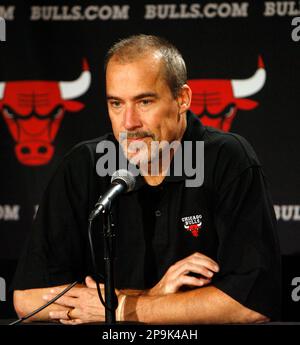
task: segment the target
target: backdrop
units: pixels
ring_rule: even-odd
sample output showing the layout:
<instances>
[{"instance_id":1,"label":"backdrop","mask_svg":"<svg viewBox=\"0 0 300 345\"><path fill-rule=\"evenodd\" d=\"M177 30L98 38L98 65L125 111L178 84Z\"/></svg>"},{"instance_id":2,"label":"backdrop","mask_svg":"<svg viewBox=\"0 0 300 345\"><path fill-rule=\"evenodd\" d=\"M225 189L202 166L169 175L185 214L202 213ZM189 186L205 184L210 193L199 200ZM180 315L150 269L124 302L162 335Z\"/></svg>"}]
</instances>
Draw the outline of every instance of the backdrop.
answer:
<instances>
[{"instance_id":1,"label":"backdrop","mask_svg":"<svg viewBox=\"0 0 300 345\"><path fill-rule=\"evenodd\" d=\"M20 252L44 189L64 154L76 143L102 135L110 129L104 97L104 82L103 63L105 52L117 39L138 33L161 35L174 43L182 53L187 63L189 82L195 95L192 107L203 123L237 133L247 138L254 147L269 178L277 219L283 259L283 320L300 320L299 306L300 292L300 270L298 266L300 251L300 211L299 192L300 186L299 141L300 19L295 19L300 13L298 1L184 1L180 2L170 1L110 1L8 1L2 0L0 4L0 15L6 20L0 22L0 37L7 40L0 42L0 271L0 318L13 316L11 297L8 290Z\"/></svg>"}]
</instances>

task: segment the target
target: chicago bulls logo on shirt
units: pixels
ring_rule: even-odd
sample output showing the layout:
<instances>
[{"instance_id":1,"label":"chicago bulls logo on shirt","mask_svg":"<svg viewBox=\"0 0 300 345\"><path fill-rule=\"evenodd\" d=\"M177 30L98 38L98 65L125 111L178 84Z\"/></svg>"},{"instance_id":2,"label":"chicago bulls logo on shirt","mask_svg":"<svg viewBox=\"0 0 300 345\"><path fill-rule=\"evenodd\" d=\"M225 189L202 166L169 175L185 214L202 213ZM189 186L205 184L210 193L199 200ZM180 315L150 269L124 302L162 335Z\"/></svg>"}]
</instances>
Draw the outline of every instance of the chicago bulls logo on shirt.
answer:
<instances>
[{"instance_id":1,"label":"chicago bulls logo on shirt","mask_svg":"<svg viewBox=\"0 0 300 345\"><path fill-rule=\"evenodd\" d=\"M229 80L221 79L199 79L189 80L188 83L192 90L193 94L191 109L201 120L201 122L205 125L228 131L231 129L232 122L236 115L238 109L247 110L254 109L258 104L258 102L245 98L253 95L262 89L265 83L266 77L266 73L263 61L261 57L258 58L258 67L253 76L247 79L233 79Z\"/></svg>"},{"instance_id":2,"label":"chicago bulls logo on shirt","mask_svg":"<svg viewBox=\"0 0 300 345\"><path fill-rule=\"evenodd\" d=\"M190 216L184 217L181 219L184 225L185 230L190 233L193 237L198 237L199 235L199 230L201 229L202 225L202 215L194 215Z\"/></svg>"},{"instance_id":3,"label":"chicago bulls logo on shirt","mask_svg":"<svg viewBox=\"0 0 300 345\"><path fill-rule=\"evenodd\" d=\"M51 159L54 153L53 143L64 115L65 111L74 112L80 111L84 106L84 104L71 100L84 94L90 86L91 76L87 62L83 60L83 70L79 78L73 81L20 81L0 82L0 110L11 134L15 142L15 153L19 162L25 165L34 166L47 164Z\"/></svg>"}]
</instances>

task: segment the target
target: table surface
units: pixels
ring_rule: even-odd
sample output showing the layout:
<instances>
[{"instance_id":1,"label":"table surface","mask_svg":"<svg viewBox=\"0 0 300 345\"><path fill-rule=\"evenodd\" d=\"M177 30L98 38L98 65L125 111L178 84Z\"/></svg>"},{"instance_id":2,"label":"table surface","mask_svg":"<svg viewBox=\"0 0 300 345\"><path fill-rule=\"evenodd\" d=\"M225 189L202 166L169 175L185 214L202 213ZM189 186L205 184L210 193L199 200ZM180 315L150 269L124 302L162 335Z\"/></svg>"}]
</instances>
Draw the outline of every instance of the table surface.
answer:
<instances>
[{"instance_id":1,"label":"table surface","mask_svg":"<svg viewBox=\"0 0 300 345\"><path fill-rule=\"evenodd\" d=\"M278 321L276 322L271 322L260 324L234 324L234 326L262 326L291 325L296 325L300 326L300 322L293 322L289 321L289 322ZM21 323L17 325L21 325L26 326L45 325L58 326L62 326L62 324L50 322L33 322L29 323ZM0 325L8 325L16 320L14 319L0 319ZM133 322L123 322L120 324L125 325L145 325L140 323L140 324L136 322L132 323ZM99 323L85 324L88 325L93 325L91 326L97 325L101 325L103 326L108 325L103 322L97 322ZM182 325L182 327L186 326L187 327L190 325ZM168 327L172 327L172 325L168 325ZM225 325L229 327L232 325ZM220 325L220 326L224 326L224 325ZM149 327L149 325L146 326ZM152 327L151 324L150 327ZM197 325L200 326L202 325Z\"/></svg>"}]
</instances>

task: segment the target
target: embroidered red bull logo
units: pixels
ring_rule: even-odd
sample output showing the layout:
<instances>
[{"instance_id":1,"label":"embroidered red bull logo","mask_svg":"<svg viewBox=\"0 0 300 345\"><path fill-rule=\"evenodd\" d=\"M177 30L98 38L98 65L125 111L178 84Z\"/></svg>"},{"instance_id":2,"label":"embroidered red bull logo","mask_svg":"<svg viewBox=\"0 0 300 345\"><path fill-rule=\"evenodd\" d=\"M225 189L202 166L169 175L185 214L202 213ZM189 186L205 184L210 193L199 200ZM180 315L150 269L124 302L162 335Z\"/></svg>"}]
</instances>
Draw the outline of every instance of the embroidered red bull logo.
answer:
<instances>
[{"instance_id":1,"label":"embroidered red bull logo","mask_svg":"<svg viewBox=\"0 0 300 345\"><path fill-rule=\"evenodd\" d=\"M247 79L232 80L216 79L199 79L189 80L188 83L193 92L191 109L201 120L201 122L205 125L217 128L225 131L229 131L233 121L239 109L244 110L251 110L258 106L258 102L245 98L253 95L262 89L265 83L266 77L266 73L263 61L259 56L257 69L253 76Z\"/></svg>"},{"instance_id":2,"label":"embroidered red bull logo","mask_svg":"<svg viewBox=\"0 0 300 345\"><path fill-rule=\"evenodd\" d=\"M187 232L190 232L193 237L197 237L199 236L199 232L202 226L202 215L196 215L192 216L184 217L181 219L184 224L184 227Z\"/></svg>"},{"instance_id":3,"label":"embroidered red bull logo","mask_svg":"<svg viewBox=\"0 0 300 345\"><path fill-rule=\"evenodd\" d=\"M35 166L47 164L53 156L54 152L53 142L56 136L65 112L77 112L83 109L84 105L80 102L71 100L84 94L90 86L91 76L87 62L84 59L82 72L79 78L73 81L18 81L0 82L0 110L11 134L15 142L15 153L19 162L24 165Z\"/></svg>"}]
</instances>

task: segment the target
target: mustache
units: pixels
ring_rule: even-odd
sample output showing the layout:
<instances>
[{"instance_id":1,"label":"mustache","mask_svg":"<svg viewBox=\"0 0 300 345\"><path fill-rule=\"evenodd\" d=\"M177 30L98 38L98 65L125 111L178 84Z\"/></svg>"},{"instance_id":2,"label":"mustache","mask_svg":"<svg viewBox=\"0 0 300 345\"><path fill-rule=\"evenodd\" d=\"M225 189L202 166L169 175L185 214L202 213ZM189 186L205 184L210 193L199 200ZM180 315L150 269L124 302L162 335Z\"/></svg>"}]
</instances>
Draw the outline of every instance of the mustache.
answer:
<instances>
[{"instance_id":1,"label":"mustache","mask_svg":"<svg viewBox=\"0 0 300 345\"><path fill-rule=\"evenodd\" d=\"M150 137L154 140L155 140L155 136L154 133L147 131L135 131L133 132L120 132L120 140L122 141L126 139L138 139L146 137Z\"/></svg>"}]
</instances>

